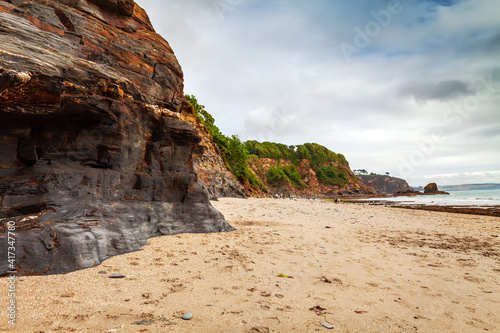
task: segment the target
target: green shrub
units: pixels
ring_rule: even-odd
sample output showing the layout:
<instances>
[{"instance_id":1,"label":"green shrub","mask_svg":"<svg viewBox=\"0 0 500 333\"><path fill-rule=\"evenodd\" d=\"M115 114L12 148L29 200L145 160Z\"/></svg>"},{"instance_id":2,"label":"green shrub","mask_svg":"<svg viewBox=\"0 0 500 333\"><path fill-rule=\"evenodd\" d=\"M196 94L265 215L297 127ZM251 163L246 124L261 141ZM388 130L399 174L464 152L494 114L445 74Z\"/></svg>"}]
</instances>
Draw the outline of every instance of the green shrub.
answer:
<instances>
[{"instance_id":1,"label":"green shrub","mask_svg":"<svg viewBox=\"0 0 500 333\"><path fill-rule=\"evenodd\" d=\"M271 167L268 171L266 175L267 180L272 183L278 183L283 181L286 180L286 182L290 182L287 176L281 167Z\"/></svg>"},{"instance_id":2,"label":"green shrub","mask_svg":"<svg viewBox=\"0 0 500 333\"><path fill-rule=\"evenodd\" d=\"M348 181L348 172L340 168L332 166L323 167L316 171L318 180L324 183L333 185L344 186Z\"/></svg>"},{"instance_id":3,"label":"green shrub","mask_svg":"<svg viewBox=\"0 0 500 333\"><path fill-rule=\"evenodd\" d=\"M286 175L291 183L294 187L304 187L306 186L303 182L300 176L297 171L296 167L293 164L289 165L282 166L283 171Z\"/></svg>"},{"instance_id":4,"label":"green shrub","mask_svg":"<svg viewBox=\"0 0 500 333\"><path fill-rule=\"evenodd\" d=\"M269 169L266 175L266 179L271 183L275 185L285 182L290 184L295 187L304 187L306 186L301 179L294 165L287 165L283 166L273 167Z\"/></svg>"},{"instance_id":5,"label":"green shrub","mask_svg":"<svg viewBox=\"0 0 500 333\"><path fill-rule=\"evenodd\" d=\"M259 189L262 191L267 193L268 191L268 190L262 182L249 170L250 172L249 176L248 181L252 188Z\"/></svg>"}]
</instances>

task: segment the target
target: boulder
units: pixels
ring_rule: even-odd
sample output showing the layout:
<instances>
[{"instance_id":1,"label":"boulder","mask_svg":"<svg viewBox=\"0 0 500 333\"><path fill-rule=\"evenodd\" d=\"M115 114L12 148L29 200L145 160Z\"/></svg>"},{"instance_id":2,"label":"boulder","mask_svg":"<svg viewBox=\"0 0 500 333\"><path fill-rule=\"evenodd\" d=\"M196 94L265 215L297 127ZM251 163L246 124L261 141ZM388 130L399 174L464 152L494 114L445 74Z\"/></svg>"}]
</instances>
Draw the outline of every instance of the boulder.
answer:
<instances>
[{"instance_id":1,"label":"boulder","mask_svg":"<svg viewBox=\"0 0 500 333\"><path fill-rule=\"evenodd\" d=\"M198 176L195 157L202 154L201 136L196 126L196 117L183 95L183 76L181 68L168 43L154 31L145 12L131 0L50 0L30 1L0 1L0 239L5 245L10 226L15 225L15 256L12 262L0 260L0 276L12 270L29 275L64 273L97 265L109 257L141 249L150 237L191 232L217 232L234 230L211 205L204 184ZM7 246L0 246L0 258L7 258Z\"/></svg>"},{"instance_id":2,"label":"boulder","mask_svg":"<svg viewBox=\"0 0 500 333\"><path fill-rule=\"evenodd\" d=\"M431 195L437 195L442 194L446 195L450 194L448 192L440 191L439 191L436 183L430 183L424 187L424 194Z\"/></svg>"},{"instance_id":3,"label":"boulder","mask_svg":"<svg viewBox=\"0 0 500 333\"><path fill-rule=\"evenodd\" d=\"M439 192L438 188L436 183L430 183L424 187L424 193L432 193Z\"/></svg>"}]
</instances>

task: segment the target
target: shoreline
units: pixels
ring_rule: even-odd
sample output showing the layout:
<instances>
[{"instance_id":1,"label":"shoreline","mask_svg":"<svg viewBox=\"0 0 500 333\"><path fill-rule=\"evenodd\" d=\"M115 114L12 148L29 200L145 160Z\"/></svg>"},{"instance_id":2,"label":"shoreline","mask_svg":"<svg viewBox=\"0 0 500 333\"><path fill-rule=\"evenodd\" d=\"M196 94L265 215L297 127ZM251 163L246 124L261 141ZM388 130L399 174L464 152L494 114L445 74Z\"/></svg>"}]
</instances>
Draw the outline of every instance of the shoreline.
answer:
<instances>
[{"instance_id":1,"label":"shoreline","mask_svg":"<svg viewBox=\"0 0 500 333\"><path fill-rule=\"evenodd\" d=\"M465 206L450 206L428 205L410 205L404 206L391 206L389 207L410 209L419 210L423 210L441 212L462 214L477 215L485 216L500 217L500 206L483 207Z\"/></svg>"},{"instance_id":2,"label":"shoreline","mask_svg":"<svg viewBox=\"0 0 500 333\"><path fill-rule=\"evenodd\" d=\"M500 205L490 206L455 205L429 205L413 203L407 203L382 199L383 200L377 200L373 196L373 202L368 202L370 201L361 199L371 199L371 197L363 198L354 198L352 197L347 199L343 199L344 202L349 203L368 205L372 205L415 210L420 210L442 212L475 215L487 216L500 217ZM383 197L387 199L391 197ZM376 198L382 198L381 196Z\"/></svg>"}]
</instances>

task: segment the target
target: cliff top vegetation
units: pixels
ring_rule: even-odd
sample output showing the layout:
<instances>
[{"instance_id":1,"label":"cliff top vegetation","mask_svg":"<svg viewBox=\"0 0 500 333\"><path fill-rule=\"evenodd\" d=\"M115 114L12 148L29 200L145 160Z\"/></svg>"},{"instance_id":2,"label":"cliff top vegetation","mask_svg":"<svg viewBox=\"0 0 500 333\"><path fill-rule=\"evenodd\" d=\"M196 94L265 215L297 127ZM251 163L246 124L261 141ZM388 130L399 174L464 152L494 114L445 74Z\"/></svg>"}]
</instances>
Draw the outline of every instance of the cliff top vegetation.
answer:
<instances>
[{"instance_id":1,"label":"cliff top vegetation","mask_svg":"<svg viewBox=\"0 0 500 333\"><path fill-rule=\"evenodd\" d=\"M248 182L252 188L267 192L267 188L250 169L248 165L249 158L269 158L278 161L278 166L270 169L266 175L266 179L270 185L288 183L297 188L307 187L296 169L301 160L308 160L319 181L331 185L343 186L349 182L349 178L356 182L355 177L351 174L347 160L343 155L331 151L327 148L316 143L307 143L299 145L288 145L270 142L261 142L250 140L243 143L236 135L225 136L215 124L215 118L197 100L194 95L185 95L201 123L205 125L221 153L228 170L242 183ZM291 164L280 165L282 160L290 161Z\"/></svg>"}]
</instances>

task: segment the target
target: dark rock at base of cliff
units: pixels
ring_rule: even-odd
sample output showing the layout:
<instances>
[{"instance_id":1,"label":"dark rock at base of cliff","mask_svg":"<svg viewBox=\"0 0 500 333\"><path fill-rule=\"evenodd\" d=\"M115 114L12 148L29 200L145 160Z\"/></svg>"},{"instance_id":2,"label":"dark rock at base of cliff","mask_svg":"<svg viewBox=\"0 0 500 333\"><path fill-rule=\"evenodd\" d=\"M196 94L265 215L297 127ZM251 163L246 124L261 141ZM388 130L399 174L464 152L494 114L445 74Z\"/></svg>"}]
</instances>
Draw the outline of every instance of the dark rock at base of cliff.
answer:
<instances>
[{"instance_id":1,"label":"dark rock at base of cliff","mask_svg":"<svg viewBox=\"0 0 500 333\"><path fill-rule=\"evenodd\" d=\"M7 246L0 246L0 276L15 269L22 274L34 275L63 273L95 266L112 256L142 249L150 237L191 232L214 232L234 230L212 206L196 170L195 158L203 149L200 133L189 119L196 118L183 95L183 76L181 68L167 42L155 33L144 11L132 1L124 0L29 1L13 0L8 2L0 1L0 141L0 240L5 244L15 223L15 260L7 262Z\"/></svg>"}]
</instances>

